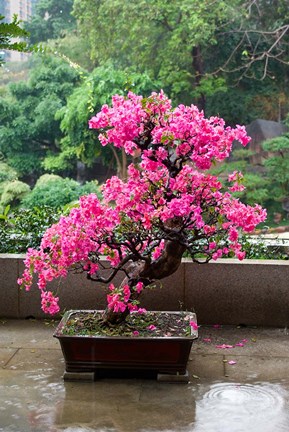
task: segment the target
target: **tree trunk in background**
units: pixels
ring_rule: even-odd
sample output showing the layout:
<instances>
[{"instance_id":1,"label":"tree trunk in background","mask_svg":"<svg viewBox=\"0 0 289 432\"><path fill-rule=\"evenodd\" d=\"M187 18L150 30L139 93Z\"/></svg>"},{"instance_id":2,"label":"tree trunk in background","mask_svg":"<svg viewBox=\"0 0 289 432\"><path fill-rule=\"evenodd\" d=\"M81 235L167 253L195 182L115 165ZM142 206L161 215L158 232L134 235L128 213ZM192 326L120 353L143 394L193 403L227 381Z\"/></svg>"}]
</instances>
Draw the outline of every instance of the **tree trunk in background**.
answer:
<instances>
[{"instance_id":1,"label":"tree trunk in background","mask_svg":"<svg viewBox=\"0 0 289 432\"><path fill-rule=\"evenodd\" d=\"M201 80L204 75L204 69L202 55L200 46L196 46L192 48L192 64L195 74L195 87L196 89L199 85L200 87ZM204 93L201 93L197 100L197 105L199 109L204 111L205 113L206 98Z\"/></svg>"}]
</instances>

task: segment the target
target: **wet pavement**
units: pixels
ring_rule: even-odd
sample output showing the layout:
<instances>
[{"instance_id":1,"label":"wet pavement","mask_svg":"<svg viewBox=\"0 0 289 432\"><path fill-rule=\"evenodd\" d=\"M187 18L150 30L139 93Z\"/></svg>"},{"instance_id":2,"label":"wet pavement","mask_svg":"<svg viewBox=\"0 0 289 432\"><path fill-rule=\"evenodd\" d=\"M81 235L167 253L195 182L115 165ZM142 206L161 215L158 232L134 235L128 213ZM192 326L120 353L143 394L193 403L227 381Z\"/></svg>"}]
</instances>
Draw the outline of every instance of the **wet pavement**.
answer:
<instances>
[{"instance_id":1,"label":"wet pavement","mask_svg":"<svg viewBox=\"0 0 289 432\"><path fill-rule=\"evenodd\" d=\"M64 363L58 341L52 337L55 323L47 321L0 320L0 432L157 432L274 432L289 431L289 336L286 329L242 327L200 327L198 342L194 343L188 365L190 384L173 384L158 382L151 379L126 379L105 377L94 382L63 382Z\"/></svg>"}]
</instances>

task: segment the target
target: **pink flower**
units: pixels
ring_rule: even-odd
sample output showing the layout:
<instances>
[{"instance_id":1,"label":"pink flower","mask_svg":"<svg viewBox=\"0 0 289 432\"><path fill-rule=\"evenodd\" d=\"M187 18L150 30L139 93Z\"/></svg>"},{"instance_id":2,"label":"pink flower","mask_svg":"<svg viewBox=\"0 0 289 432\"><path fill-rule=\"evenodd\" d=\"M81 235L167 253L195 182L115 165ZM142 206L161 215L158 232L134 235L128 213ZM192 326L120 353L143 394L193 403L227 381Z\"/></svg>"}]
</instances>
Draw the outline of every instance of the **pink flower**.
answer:
<instances>
[{"instance_id":1,"label":"pink flower","mask_svg":"<svg viewBox=\"0 0 289 432\"><path fill-rule=\"evenodd\" d=\"M130 289L128 285L124 285L123 290L123 294L124 302L127 303L131 295Z\"/></svg>"},{"instance_id":2,"label":"pink flower","mask_svg":"<svg viewBox=\"0 0 289 432\"><path fill-rule=\"evenodd\" d=\"M150 325L146 328L151 331L155 331L156 330L156 326L155 326L151 324L152 325Z\"/></svg>"},{"instance_id":3,"label":"pink flower","mask_svg":"<svg viewBox=\"0 0 289 432\"><path fill-rule=\"evenodd\" d=\"M235 365L237 362L233 360L231 360L227 362L229 365Z\"/></svg>"},{"instance_id":4,"label":"pink flower","mask_svg":"<svg viewBox=\"0 0 289 432\"><path fill-rule=\"evenodd\" d=\"M229 190L232 192L240 192L244 190L245 190L245 186L237 183L233 183L235 184L231 187L229 187Z\"/></svg>"},{"instance_id":5,"label":"pink flower","mask_svg":"<svg viewBox=\"0 0 289 432\"><path fill-rule=\"evenodd\" d=\"M212 250L216 248L217 246L216 242L210 242L209 245L209 250Z\"/></svg>"},{"instance_id":6,"label":"pink flower","mask_svg":"<svg viewBox=\"0 0 289 432\"><path fill-rule=\"evenodd\" d=\"M48 291L42 291L41 294L41 303L42 309L45 313L56 314L60 309L58 304L59 298L54 296L52 292Z\"/></svg>"},{"instance_id":7,"label":"pink flower","mask_svg":"<svg viewBox=\"0 0 289 432\"><path fill-rule=\"evenodd\" d=\"M190 321L190 323L189 323L193 330L198 330L198 326L196 322L194 321Z\"/></svg>"},{"instance_id":8,"label":"pink flower","mask_svg":"<svg viewBox=\"0 0 289 432\"><path fill-rule=\"evenodd\" d=\"M139 295L143 289L144 285L142 282L138 282L136 285L136 290Z\"/></svg>"}]
</instances>

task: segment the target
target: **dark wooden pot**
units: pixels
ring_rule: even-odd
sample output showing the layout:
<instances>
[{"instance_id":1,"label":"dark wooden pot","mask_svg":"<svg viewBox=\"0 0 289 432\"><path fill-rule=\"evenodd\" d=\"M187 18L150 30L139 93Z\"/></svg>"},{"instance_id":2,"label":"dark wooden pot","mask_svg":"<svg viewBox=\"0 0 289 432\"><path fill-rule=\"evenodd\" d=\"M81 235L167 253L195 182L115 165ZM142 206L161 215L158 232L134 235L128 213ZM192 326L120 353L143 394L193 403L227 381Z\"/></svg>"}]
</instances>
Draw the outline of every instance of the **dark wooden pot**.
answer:
<instances>
[{"instance_id":1,"label":"dark wooden pot","mask_svg":"<svg viewBox=\"0 0 289 432\"><path fill-rule=\"evenodd\" d=\"M71 315L78 311L70 311L65 313L53 336L59 340L65 360L67 372L94 372L100 369L122 369L152 371L159 373L183 374L186 373L186 368L193 340L198 337L197 331L192 331L191 336L181 337L148 337L90 336L68 335L62 334L62 330ZM196 321L196 314L190 313L193 321Z\"/></svg>"}]
</instances>

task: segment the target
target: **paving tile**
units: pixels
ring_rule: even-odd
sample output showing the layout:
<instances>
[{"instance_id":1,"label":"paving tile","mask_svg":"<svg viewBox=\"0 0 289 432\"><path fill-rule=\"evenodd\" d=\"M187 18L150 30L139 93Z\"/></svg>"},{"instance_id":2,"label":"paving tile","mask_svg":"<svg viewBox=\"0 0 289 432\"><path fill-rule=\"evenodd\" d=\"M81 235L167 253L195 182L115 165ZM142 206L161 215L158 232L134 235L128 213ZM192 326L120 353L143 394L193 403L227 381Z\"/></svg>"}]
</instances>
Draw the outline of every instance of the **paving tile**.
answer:
<instances>
[{"instance_id":1,"label":"paving tile","mask_svg":"<svg viewBox=\"0 0 289 432\"><path fill-rule=\"evenodd\" d=\"M289 361L288 357L274 357L252 356L240 356L231 354L224 357L228 361L234 360L237 364L231 365L225 362L225 374L228 379L240 382L244 381L249 382L254 380L270 382L275 381L281 381L289 378Z\"/></svg>"},{"instance_id":2,"label":"paving tile","mask_svg":"<svg viewBox=\"0 0 289 432\"><path fill-rule=\"evenodd\" d=\"M38 320L12 320L8 319L3 321L0 327L0 347L21 348L21 347L30 348L34 348L37 346L44 348L59 348L59 341L52 336L58 322Z\"/></svg>"},{"instance_id":3,"label":"paving tile","mask_svg":"<svg viewBox=\"0 0 289 432\"><path fill-rule=\"evenodd\" d=\"M59 370L64 369L64 363L63 356L61 350L57 349L44 349L35 347L37 348L23 348L19 349L16 353L6 365L5 368L12 370L17 370L32 371L36 373L36 374L44 370L52 370L56 368Z\"/></svg>"},{"instance_id":4,"label":"paving tile","mask_svg":"<svg viewBox=\"0 0 289 432\"><path fill-rule=\"evenodd\" d=\"M187 367L189 374L190 380L193 382L197 382L199 378L200 380L209 379L219 379L224 377L224 365L223 361L224 357L222 354L218 355L214 354L199 354L201 355L195 354L191 354Z\"/></svg>"},{"instance_id":5,"label":"paving tile","mask_svg":"<svg viewBox=\"0 0 289 432\"><path fill-rule=\"evenodd\" d=\"M77 404L65 399L61 408L59 403L55 424L60 429L70 428L74 431L73 426L81 424L81 431L91 430L99 432L103 431L116 432L172 431L183 431L194 419L194 409L193 400L190 405L183 403L180 398L177 403L172 404L164 403L160 398L157 402L127 402L117 403L113 400L104 398L100 400L95 399L87 403L81 402Z\"/></svg>"},{"instance_id":6,"label":"paving tile","mask_svg":"<svg viewBox=\"0 0 289 432\"><path fill-rule=\"evenodd\" d=\"M61 374L55 372L55 369L51 370L44 370L40 372L19 370L0 369L0 432L50 432L54 431L53 427L55 416L55 412L59 403L63 398L65 394Z\"/></svg>"},{"instance_id":7,"label":"paving tile","mask_svg":"<svg viewBox=\"0 0 289 432\"><path fill-rule=\"evenodd\" d=\"M289 357L289 334L286 329L282 328L243 327L239 328L230 326L226 326L216 329L211 326L201 326L199 329L199 337L192 347L192 352L198 353L215 354L219 353L226 354L229 352L235 355L257 355L274 356L285 355ZM244 340L248 342L245 342L243 347L236 346L232 349L217 349L217 345L234 345Z\"/></svg>"},{"instance_id":8,"label":"paving tile","mask_svg":"<svg viewBox=\"0 0 289 432\"><path fill-rule=\"evenodd\" d=\"M4 367L17 351L17 349L7 348L0 348L0 366Z\"/></svg>"},{"instance_id":9,"label":"paving tile","mask_svg":"<svg viewBox=\"0 0 289 432\"><path fill-rule=\"evenodd\" d=\"M136 380L104 379L93 383L89 382L64 382L65 392L65 399L77 404L79 400L86 402L89 402L93 400L110 400L110 401L118 404L135 402L139 400L141 388L141 380Z\"/></svg>"}]
</instances>

